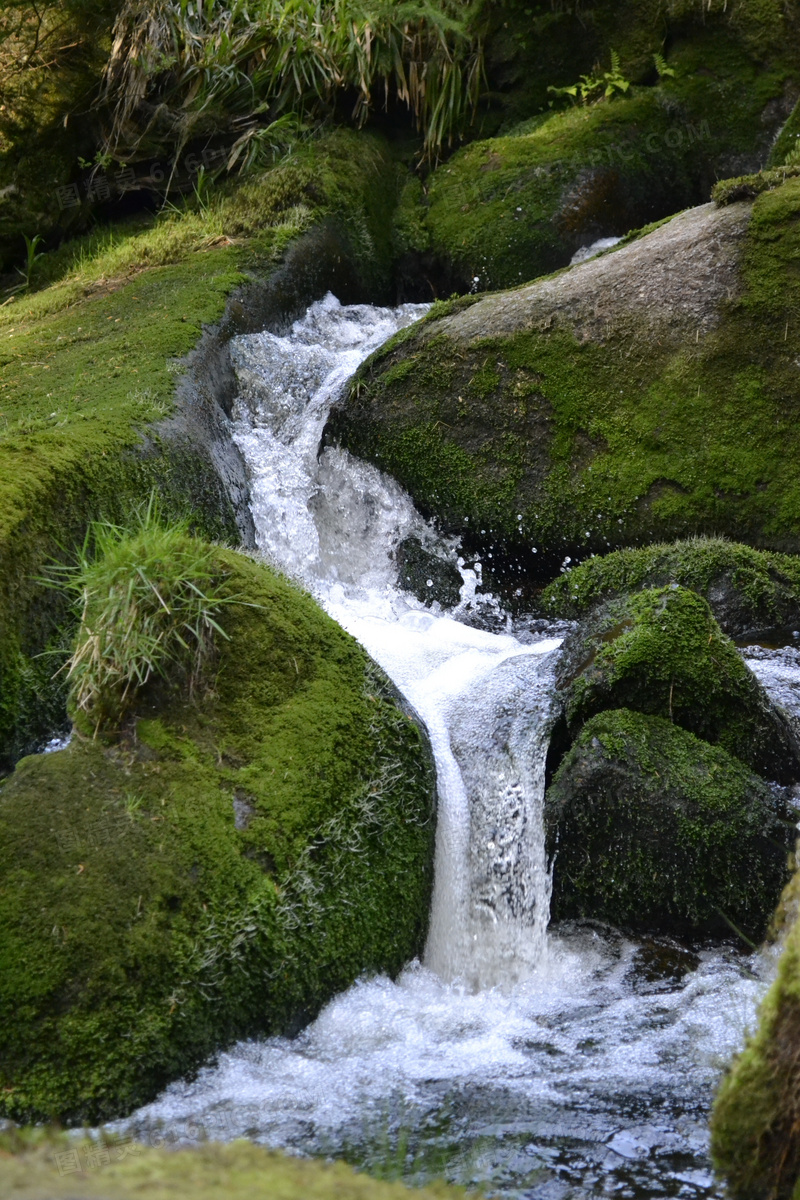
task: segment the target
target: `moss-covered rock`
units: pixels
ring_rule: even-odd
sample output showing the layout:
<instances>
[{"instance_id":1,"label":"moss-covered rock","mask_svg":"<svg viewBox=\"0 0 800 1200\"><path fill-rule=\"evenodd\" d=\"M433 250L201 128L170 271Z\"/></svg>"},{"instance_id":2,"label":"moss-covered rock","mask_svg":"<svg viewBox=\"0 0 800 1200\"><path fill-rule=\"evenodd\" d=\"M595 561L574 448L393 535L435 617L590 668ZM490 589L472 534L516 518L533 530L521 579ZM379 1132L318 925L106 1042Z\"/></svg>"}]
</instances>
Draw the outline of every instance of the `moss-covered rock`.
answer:
<instances>
[{"instance_id":1,"label":"moss-covered rock","mask_svg":"<svg viewBox=\"0 0 800 1200\"><path fill-rule=\"evenodd\" d=\"M767 552L721 539L697 537L686 541L620 550L604 556L597 556L567 570L541 593L539 602L543 611L552 616L570 619L579 618L601 602L644 588L677 584L704 597L724 633L733 638L781 627L800 625L800 558Z\"/></svg>"},{"instance_id":2,"label":"moss-covered rock","mask_svg":"<svg viewBox=\"0 0 800 1200\"><path fill-rule=\"evenodd\" d=\"M562 691L567 723L573 736L592 715L607 709L625 708L666 718L708 742L718 744L758 772L782 783L800 780L800 739L792 723L773 705L728 638L721 631L706 602L698 595L674 584L662 589L650 588L602 605L567 639L559 665L557 685Z\"/></svg>"},{"instance_id":3,"label":"moss-covered rock","mask_svg":"<svg viewBox=\"0 0 800 1200\"><path fill-rule=\"evenodd\" d=\"M433 771L423 737L365 653L307 597L261 565L221 548L215 556L224 594L240 598L220 616L230 641L219 640L214 676L192 702L173 688L151 684L138 696L133 716L115 743L77 738L64 751L25 758L0 788L0 1024L4 1036L0 1068L0 1112L18 1119L100 1120L126 1112L236 1036L295 1028L365 970L396 971L422 947L429 907L433 846Z\"/></svg>"},{"instance_id":4,"label":"moss-covered rock","mask_svg":"<svg viewBox=\"0 0 800 1200\"><path fill-rule=\"evenodd\" d=\"M795 836L793 826L783 816L766 784L717 745L712 747L665 719L620 709L602 713L587 723L563 761L545 797L545 814L548 854L554 860L551 911L554 918L592 917L630 928L688 933L724 933L732 926L754 940L762 936L787 875L787 857Z\"/></svg>"},{"instance_id":5,"label":"moss-covered rock","mask_svg":"<svg viewBox=\"0 0 800 1200\"><path fill-rule=\"evenodd\" d=\"M715 1167L725 1180L729 1194L737 1200L785 1200L797 1196L800 1185L800 1144L797 1133L800 1116L800 924L797 917L799 875L795 875L786 890L782 907L792 912L793 920L787 932L776 979L760 1007L757 1028L722 1081L716 1097L711 1122L711 1151Z\"/></svg>"},{"instance_id":6,"label":"moss-covered rock","mask_svg":"<svg viewBox=\"0 0 800 1200\"><path fill-rule=\"evenodd\" d=\"M149 1200L407 1200L409 1191L402 1183L379 1180L357 1173L343 1163L329 1163L290 1157L241 1140L227 1145L212 1143L184 1147L179 1150L155 1149L111 1137L100 1142L70 1139L40 1130L7 1132L0 1143L0 1190L5 1200L40 1200L44 1195L53 1200L135 1200L145 1194ZM420 1200L445 1200L465 1196L464 1190L438 1183L413 1191Z\"/></svg>"},{"instance_id":7,"label":"moss-covered rock","mask_svg":"<svg viewBox=\"0 0 800 1200\"><path fill-rule=\"evenodd\" d=\"M527 570L551 579L566 560L696 534L722 534L766 548L793 553L800 550L800 427L796 421L797 359L800 354L800 278L795 267L800 249L800 180L794 178L750 204L692 209L608 254L546 280L458 306L413 326L367 362L329 425L328 435L398 478L424 512L435 515L448 531L495 543L495 556L518 557Z\"/></svg>"}]
</instances>

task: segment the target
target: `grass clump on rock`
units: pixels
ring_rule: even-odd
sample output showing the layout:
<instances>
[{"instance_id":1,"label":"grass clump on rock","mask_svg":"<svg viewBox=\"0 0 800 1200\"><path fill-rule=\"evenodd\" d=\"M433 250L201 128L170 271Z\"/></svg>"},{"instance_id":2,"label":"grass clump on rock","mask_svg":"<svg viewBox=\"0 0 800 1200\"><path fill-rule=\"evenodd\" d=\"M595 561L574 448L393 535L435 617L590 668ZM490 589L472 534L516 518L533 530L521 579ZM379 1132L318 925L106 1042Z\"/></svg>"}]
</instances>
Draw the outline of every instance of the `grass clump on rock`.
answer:
<instances>
[{"instance_id":1,"label":"grass clump on rock","mask_svg":"<svg viewBox=\"0 0 800 1200\"><path fill-rule=\"evenodd\" d=\"M168 599L186 595L186 565L192 564L198 589L214 600L215 650L196 659L197 644L178 626L189 655L162 659L160 669L127 671L134 684L126 689L116 668L107 676L86 713L92 729L103 715L104 737L76 736L64 751L25 758L0 786L0 1021L5 1045L0 1070L0 1114L21 1120L99 1121L124 1114L236 1037L295 1029L364 971L397 971L421 949L426 929L432 876L434 779L425 737L399 705L393 688L360 648L306 596L266 567L229 550L190 540L183 529L170 534L150 514L126 537L106 531L108 559L83 575L113 581L112 612L127 575L133 591L163 582L165 571L182 582ZM177 554L171 566L159 557L170 544ZM85 610L90 623L103 605Z\"/></svg>"},{"instance_id":2,"label":"grass clump on rock","mask_svg":"<svg viewBox=\"0 0 800 1200\"><path fill-rule=\"evenodd\" d=\"M665 588L651 588L607 603L592 614L568 640L559 666L558 684L562 690L567 724L573 734L592 716L605 709L627 708L671 720L706 741L717 744L768 778L787 783L800 779L800 743L792 725L772 704L727 637L721 631L706 602L696 594L675 584Z\"/></svg>"},{"instance_id":3,"label":"grass clump on rock","mask_svg":"<svg viewBox=\"0 0 800 1200\"><path fill-rule=\"evenodd\" d=\"M139 690L155 676L165 679L181 670L187 675L190 692L199 684L202 668L211 651L215 635L227 637L218 622L222 607L234 599L222 596L213 569L214 548L190 536L187 523L168 525L161 520L154 495L139 515L133 533L109 523L95 523L88 534L75 572L65 572L70 589L76 594L81 615L76 645L67 665L73 713L80 723L100 728L118 729Z\"/></svg>"},{"instance_id":4,"label":"grass clump on rock","mask_svg":"<svg viewBox=\"0 0 800 1200\"><path fill-rule=\"evenodd\" d=\"M548 852L554 863L552 914L554 918L593 917L626 927L691 934L728 932L732 927L754 941L762 937L787 875L787 856L795 835L765 783L719 746L711 746L664 718L616 709L599 714L588 721L560 766L546 796L545 812Z\"/></svg>"}]
</instances>

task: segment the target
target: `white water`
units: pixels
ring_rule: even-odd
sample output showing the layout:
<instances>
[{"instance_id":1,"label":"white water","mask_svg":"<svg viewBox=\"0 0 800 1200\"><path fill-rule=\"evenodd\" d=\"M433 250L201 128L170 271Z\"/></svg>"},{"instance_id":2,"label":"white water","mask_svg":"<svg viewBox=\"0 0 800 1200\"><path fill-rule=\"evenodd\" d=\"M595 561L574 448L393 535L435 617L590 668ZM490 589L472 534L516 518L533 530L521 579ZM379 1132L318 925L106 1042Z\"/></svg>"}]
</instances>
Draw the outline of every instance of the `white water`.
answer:
<instances>
[{"instance_id":1,"label":"white water","mask_svg":"<svg viewBox=\"0 0 800 1200\"><path fill-rule=\"evenodd\" d=\"M439 792L436 875L429 937L423 964L412 964L395 983L385 978L362 981L338 998L296 1039L275 1038L238 1044L190 1083L178 1082L126 1124L142 1137L246 1136L301 1153L327 1153L378 1168L388 1163L408 1180L440 1173L462 1183L485 1182L491 1192L538 1198L716 1194L706 1159L706 1117L716 1077L751 1022L769 965L725 948L692 953L662 938L634 943L598 925L547 932L549 882L544 855L542 812L551 679L563 629L522 630L476 591L480 567L462 568L461 603L450 613L423 604L397 586L394 549L410 533L441 555L458 553L425 524L399 486L338 448L317 452L330 404L360 361L392 333L422 315L423 307L343 309L330 297L312 307L286 338L262 333L233 343L241 394L235 412L235 438L248 464L259 549L268 559L309 588L384 668L426 723L436 760ZM783 659L773 672L789 688Z\"/></svg>"}]
</instances>

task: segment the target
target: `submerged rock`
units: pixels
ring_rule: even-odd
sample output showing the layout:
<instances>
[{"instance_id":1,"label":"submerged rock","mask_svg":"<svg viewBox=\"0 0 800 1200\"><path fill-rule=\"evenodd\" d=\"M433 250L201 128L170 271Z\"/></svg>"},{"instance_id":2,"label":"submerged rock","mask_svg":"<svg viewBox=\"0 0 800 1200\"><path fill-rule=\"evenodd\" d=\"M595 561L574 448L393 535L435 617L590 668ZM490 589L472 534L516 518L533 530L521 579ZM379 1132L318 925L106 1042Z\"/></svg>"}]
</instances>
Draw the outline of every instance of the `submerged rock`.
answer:
<instances>
[{"instance_id":1,"label":"submerged rock","mask_svg":"<svg viewBox=\"0 0 800 1200\"><path fill-rule=\"evenodd\" d=\"M540 576L552 578L563 564L617 548L696 534L725 534L779 551L800 551L800 434L795 417L800 328L793 317L800 300L800 284L794 268L800 242L800 178L747 203L694 209L599 257L517 290L440 305L367 362L330 422L327 435L395 476L425 513L437 515L445 531L503 544L507 555L536 555Z\"/></svg>"},{"instance_id":2,"label":"submerged rock","mask_svg":"<svg viewBox=\"0 0 800 1200\"><path fill-rule=\"evenodd\" d=\"M649 589L603 604L567 639L557 675L557 685L562 691L567 724L573 736L590 717L606 709L625 708L668 719L709 743L717 744L767 778L787 784L800 779L800 737L791 719L773 705L728 638L722 632L703 598L675 584L663 589Z\"/></svg>"},{"instance_id":3,"label":"submerged rock","mask_svg":"<svg viewBox=\"0 0 800 1200\"><path fill-rule=\"evenodd\" d=\"M620 709L602 713L588 722L564 759L545 797L545 815L548 855L554 863L551 913L555 919L593 917L633 929L695 934L740 931L753 940L761 938L787 876L787 855L796 834L767 785L719 746L711 746L665 719Z\"/></svg>"},{"instance_id":4,"label":"submerged rock","mask_svg":"<svg viewBox=\"0 0 800 1200\"><path fill-rule=\"evenodd\" d=\"M549 615L573 619L581 616L596 605L617 596L647 587L677 584L704 597L724 633L733 638L793 624L800 629L800 557L765 552L726 540L700 537L674 543L627 549L596 557L570 569L546 588L540 598L541 609Z\"/></svg>"},{"instance_id":5,"label":"submerged rock","mask_svg":"<svg viewBox=\"0 0 800 1200\"><path fill-rule=\"evenodd\" d=\"M214 558L228 603L220 619L230 640L218 639L216 669L191 699L177 685L147 684L116 741L75 737L66 750L25 758L0 786L0 1023L0 1113L19 1119L98 1122L127 1112L235 1037L295 1029L365 970L395 971L422 949L432 881L434 778L424 735L401 707L390 684L364 653L314 602L267 568L220 548Z\"/></svg>"}]
</instances>

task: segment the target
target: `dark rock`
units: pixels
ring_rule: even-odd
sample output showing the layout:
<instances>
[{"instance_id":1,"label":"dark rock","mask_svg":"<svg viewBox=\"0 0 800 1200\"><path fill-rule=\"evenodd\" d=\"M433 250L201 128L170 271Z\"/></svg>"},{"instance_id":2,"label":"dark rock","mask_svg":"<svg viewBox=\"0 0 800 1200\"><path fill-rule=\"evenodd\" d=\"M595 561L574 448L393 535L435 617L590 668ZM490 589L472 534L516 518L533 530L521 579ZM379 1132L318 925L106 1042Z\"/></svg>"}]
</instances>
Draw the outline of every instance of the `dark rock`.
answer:
<instances>
[{"instance_id":1,"label":"dark rock","mask_svg":"<svg viewBox=\"0 0 800 1200\"><path fill-rule=\"evenodd\" d=\"M398 545L395 555L398 569L398 580L401 586L426 604L437 601L445 608L451 608L458 604L463 580L455 564L443 558L423 545L419 538L411 536L405 539Z\"/></svg>"}]
</instances>

